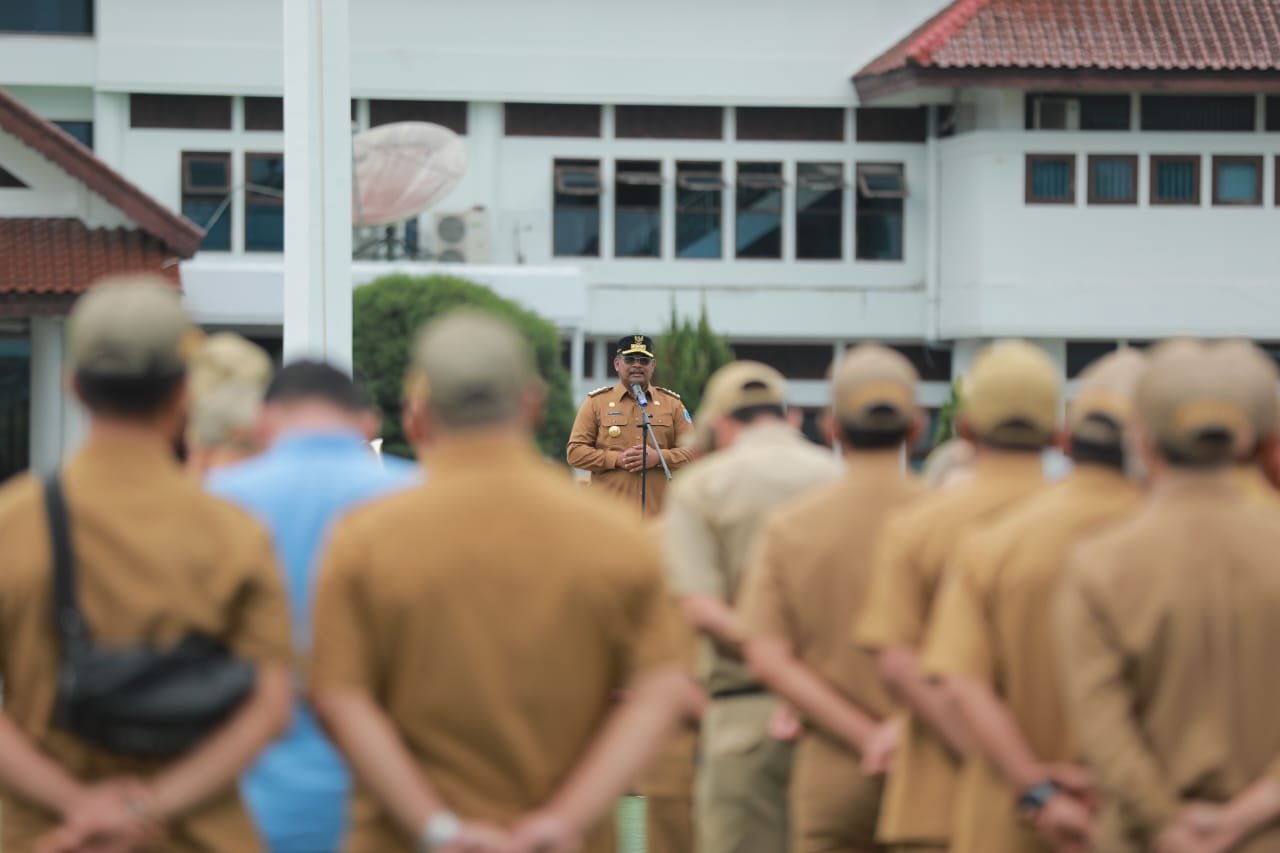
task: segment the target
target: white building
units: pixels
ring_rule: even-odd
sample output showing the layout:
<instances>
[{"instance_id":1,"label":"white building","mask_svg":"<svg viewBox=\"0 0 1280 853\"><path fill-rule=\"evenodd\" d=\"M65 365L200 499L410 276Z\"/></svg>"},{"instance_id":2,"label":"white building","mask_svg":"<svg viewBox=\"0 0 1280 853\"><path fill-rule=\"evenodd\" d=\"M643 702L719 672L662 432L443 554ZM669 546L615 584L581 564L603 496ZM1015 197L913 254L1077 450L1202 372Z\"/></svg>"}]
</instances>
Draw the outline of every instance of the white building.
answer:
<instances>
[{"instance_id":1,"label":"white building","mask_svg":"<svg viewBox=\"0 0 1280 853\"><path fill-rule=\"evenodd\" d=\"M352 113L358 128L410 118L438 122L461 134L467 150L468 174L438 209L399 229L396 237L540 311L560 324L579 390L607 382L608 343L625 333L661 331L672 309L694 314L702 305L741 355L774 363L791 377L800 406L822 401L826 366L845 344L872 337L904 348L927 376L921 400L935 406L976 347L994 336L1030 336L1040 341L1069 375L1116 343L1186 333L1280 339L1280 296L1274 235L1280 234L1280 3L1275 0L707 0L629 5L573 0L532 5L500 0L444 6L407 0L362 0L352 4ZM203 322L278 341L282 300L282 159L282 25L279 5L250 0L203 3L139 0L9 0L0 15L0 87L91 143L96 154L160 202L210 228L202 250L180 270L189 302ZM374 247L352 266L357 284L393 269L439 269L434 263L376 260ZM21 352L22 329L0 351Z\"/></svg>"}]
</instances>

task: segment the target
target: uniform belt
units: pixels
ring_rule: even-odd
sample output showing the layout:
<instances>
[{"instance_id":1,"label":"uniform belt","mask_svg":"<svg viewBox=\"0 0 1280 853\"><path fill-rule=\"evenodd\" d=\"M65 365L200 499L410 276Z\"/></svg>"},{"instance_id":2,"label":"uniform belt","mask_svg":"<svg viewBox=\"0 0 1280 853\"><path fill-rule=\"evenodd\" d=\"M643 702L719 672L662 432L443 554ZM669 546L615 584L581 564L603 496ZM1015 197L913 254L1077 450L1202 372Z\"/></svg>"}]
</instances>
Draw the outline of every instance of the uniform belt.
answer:
<instances>
[{"instance_id":1,"label":"uniform belt","mask_svg":"<svg viewBox=\"0 0 1280 853\"><path fill-rule=\"evenodd\" d=\"M723 689L712 692L709 697L713 700L716 700L749 696L762 695L769 693L763 685L757 684L752 684L736 687Z\"/></svg>"}]
</instances>

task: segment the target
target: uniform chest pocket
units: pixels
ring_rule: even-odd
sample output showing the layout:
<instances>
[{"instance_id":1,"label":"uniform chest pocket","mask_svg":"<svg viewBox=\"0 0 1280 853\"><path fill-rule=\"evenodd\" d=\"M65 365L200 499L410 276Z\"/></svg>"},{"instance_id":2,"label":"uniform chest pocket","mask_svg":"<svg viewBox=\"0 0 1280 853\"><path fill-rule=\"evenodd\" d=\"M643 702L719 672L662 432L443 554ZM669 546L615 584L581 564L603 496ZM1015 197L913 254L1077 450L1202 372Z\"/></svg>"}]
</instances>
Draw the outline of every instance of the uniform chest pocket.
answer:
<instances>
[{"instance_id":1,"label":"uniform chest pocket","mask_svg":"<svg viewBox=\"0 0 1280 853\"><path fill-rule=\"evenodd\" d=\"M600 420L599 430L597 438L598 446L606 449L617 450L625 449L638 441L639 429L631 423L624 413L604 415Z\"/></svg>"},{"instance_id":2,"label":"uniform chest pocket","mask_svg":"<svg viewBox=\"0 0 1280 853\"><path fill-rule=\"evenodd\" d=\"M674 439L674 430L672 417L670 413L652 414L651 419L653 431L660 445L665 448L672 446ZM643 426L643 419L637 416L636 429L641 430Z\"/></svg>"}]
</instances>

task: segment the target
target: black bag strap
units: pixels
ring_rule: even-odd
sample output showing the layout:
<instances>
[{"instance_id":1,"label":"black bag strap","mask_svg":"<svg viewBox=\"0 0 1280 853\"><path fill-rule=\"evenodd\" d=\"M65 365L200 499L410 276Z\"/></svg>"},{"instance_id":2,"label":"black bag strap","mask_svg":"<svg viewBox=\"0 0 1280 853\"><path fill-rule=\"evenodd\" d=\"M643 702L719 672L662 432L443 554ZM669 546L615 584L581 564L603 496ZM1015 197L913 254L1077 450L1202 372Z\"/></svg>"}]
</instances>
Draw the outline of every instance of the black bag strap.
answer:
<instances>
[{"instance_id":1,"label":"black bag strap","mask_svg":"<svg viewBox=\"0 0 1280 853\"><path fill-rule=\"evenodd\" d=\"M59 474L55 472L46 478L44 485L45 506L50 528L50 539L53 558L53 585L54 589L53 614L55 626L63 643L64 657L67 652L82 649L89 644L89 632L76 600L74 566L74 561L69 528L69 519Z\"/></svg>"}]
</instances>

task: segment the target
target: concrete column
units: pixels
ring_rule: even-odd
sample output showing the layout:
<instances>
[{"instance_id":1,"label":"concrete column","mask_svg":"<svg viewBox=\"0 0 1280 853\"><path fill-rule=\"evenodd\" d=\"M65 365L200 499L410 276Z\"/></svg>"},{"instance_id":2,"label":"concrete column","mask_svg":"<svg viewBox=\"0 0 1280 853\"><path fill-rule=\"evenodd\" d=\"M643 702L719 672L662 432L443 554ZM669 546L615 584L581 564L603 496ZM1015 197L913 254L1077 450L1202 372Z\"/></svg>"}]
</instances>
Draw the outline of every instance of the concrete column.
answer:
<instances>
[{"instance_id":1,"label":"concrete column","mask_svg":"<svg viewBox=\"0 0 1280 853\"><path fill-rule=\"evenodd\" d=\"M571 389L575 400L580 399L587 391L588 378L585 374L586 369L584 352L586 338L584 329L579 325L571 330Z\"/></svg>"},{"instance_id":2,"label":"concrete column","mask_svg":"<svg viewBox=\"0 0 1280 853\"><path fill-rule=\"evenodd\" d=\"M31 319L30 398L30 436L29 461L31 469L40 473L48 473L56 468L61 459L64 442L64 414L66 403L63 387L64 363L63 318L36 317Z\"/></svg>"},{"instance_id":3,"label":"concrete column","mask_svg":"<svg viewBox=\"0 0 1280 853\"><path fill-rule=\"evenodd\" d=\"M343 369L351 368L352 302L351 260L352 244L352 193L349 20L348 0L284 0L284 96L286 188L285 221L284 351L285 360L306 356L324 359Z\"/></svg>"},{"instance_id":4,"label":"concrete column","mask_svg":"<svg viewBox=\"0 0 1280 853\"><path fill-rule=\"evenodd\" d=\"M119 171L124 172L124 159L125 137L129 124L129 94L120 92L93 92L93 117L94 153L101 160Z\"/></svg>"}]
</instances>

